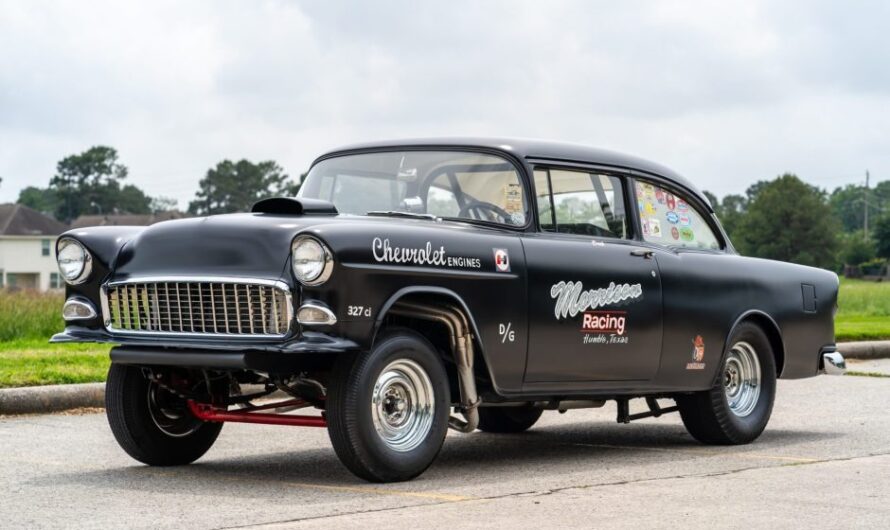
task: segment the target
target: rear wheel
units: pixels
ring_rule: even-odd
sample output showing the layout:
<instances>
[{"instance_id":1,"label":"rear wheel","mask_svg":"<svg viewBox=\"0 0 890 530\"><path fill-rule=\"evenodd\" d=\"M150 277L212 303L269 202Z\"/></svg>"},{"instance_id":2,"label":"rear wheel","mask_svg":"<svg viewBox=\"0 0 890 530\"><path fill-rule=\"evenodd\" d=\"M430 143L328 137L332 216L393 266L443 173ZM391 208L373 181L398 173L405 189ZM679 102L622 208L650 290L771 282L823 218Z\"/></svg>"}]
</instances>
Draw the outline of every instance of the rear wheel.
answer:
<instances>
[{"instance_id":1,"label":"rear wheel","mask_svg":"<svg viewBox=\"0 0 890 530\"><path fill-rule=\"evenodd\" d=\"M384 482L410 480L426 470L441 449L447 430L450 400L447 376L441 359L427 340L413 332L400 330L381 339L371 351L337 359L329 388L327 406L328 432L336 453L345 466L356 475L369 481Z\"/></svg>"},{"instance_id":2,"label":"rear wheel","mask_svg":"<svg viewBox=\"0 0 890 530\"><path fill-rule=\"evenodd\" d=\"M692 436L703 443L728 445L749 443L758 437L764 430L769 420L773 406L776 388L776 370L774 354L770 342L761 328L750 322L740 324L729 341L730 346L720 371L720 376L714 387L706 391L676 397L683 423Z\"/></svg>"},{"instance_id":3,"label":"rear wheel","mask_svg":"<svg viewBox=\"0 0 890 530\"><path fill-rule=\"evenodd\" d=\"M112 364L108 374L105 397L107 418L113 434L121 447L133 458L148 465L165 466L189 464L202 456L213 445L222 427L222 423L206 423L196 418L189 412L185 400L146 378L140 368L127 365Z\"/></svg>"},{"instance_id":4,"label":"rear wheel","mask_svg":"<svg viewBox=\"0 0 890 530\"><path fill-rule=\"evenodd\" d=\"M542 409L526 405L521 407L479 407L479 430L491 433L517 433L525 431L532 427L536 423L543 413Z\"/></svg>"}]
</instances>

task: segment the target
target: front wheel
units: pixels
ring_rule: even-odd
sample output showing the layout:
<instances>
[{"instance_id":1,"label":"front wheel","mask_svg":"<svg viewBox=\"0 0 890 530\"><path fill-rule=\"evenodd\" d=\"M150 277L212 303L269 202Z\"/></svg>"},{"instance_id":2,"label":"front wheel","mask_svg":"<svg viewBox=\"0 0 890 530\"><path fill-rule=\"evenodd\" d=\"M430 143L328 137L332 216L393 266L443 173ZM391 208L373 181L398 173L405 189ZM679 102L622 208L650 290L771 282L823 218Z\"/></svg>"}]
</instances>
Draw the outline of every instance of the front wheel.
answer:
<instances>
[{"instance_id":1,"label":"front wheel","mask_svg":"<svg viewBox=\"0 0 890 530\"><path fill-rule=\"evenodd\" d=\"M185 400L149 380L138 366L112 364L108 373L105 396L107 418L113 434L121 447L133 458L143 463L154 466L167 466L188 464L198 459L213 445L221 430L223 423L206 423L196 418L189 412Z\"/></svg>"},{"instance_id":2,"label":"front wheel","mask_svg":"<svg viewBox=\"0 0 890 530\"><path fill-rule=\"evenodd\" d=\"M726 354L717 384L709 390L676 397L683 423L692 436L703 443L725 445L744 444L755 440L764 430L769 420L774 403L776 387L776 369L774 355L770 342L761 328L752 323L747 322L738 326L729 341L730 347Z\"/></svg>"},{"instance_id":3,"label":"front wheel","mask_svg":"<svg viewBox=\"0 0 890 530\"><path fill-rule=\"evenodd\" d=\"M447 430L450 400L447 376L441 359L429 342L415 333L406 330L391 334L378 341L371 351L339 358L332 373L327 402L328 431L333 446L339 458L352 473L369 481L386 482L409 480L426 470L441 449Z\"/></svg>"}]
</instances>

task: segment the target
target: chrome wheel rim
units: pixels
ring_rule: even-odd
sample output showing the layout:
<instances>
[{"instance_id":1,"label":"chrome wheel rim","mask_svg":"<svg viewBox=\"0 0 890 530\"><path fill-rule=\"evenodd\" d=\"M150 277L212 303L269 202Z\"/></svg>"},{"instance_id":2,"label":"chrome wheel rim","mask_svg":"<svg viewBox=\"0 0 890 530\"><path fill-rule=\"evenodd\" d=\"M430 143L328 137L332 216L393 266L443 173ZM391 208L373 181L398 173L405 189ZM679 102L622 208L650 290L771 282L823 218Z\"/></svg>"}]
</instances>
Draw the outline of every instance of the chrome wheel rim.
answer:
<instances>
[{"instance_id":1,"label":"chrome wheel rim","mask_svg":"<svg viewBox=\"0 0 890 530\"><path fill-rule=\"evenodd\" d=\"M178 438L187 436L195 432L201 426L201 421L194 417L187 409L184 400L165 390L153 382L149 384L147 397L149 414L156 427L165 434L171 437Z\"/></svg>"},{"instance_id":2,"label":"chrome wheel rim","mask_svg":"<svg viewBox=\"0 0 890 530\"><path fill-rule=\"evenodd\" d=\"M429 377L423 368L415 362L407 359L401 359L392 362L382 370L374 386L372 397L371 409L374 427L380 438L387 447L397 452L406 452L415 449L427 438L432 426L435 401L433 388Z\"/></svg>"},{"instance_id":3,"label":"chrome wheel rim","mask_svg":"<svg viewBox=\"0 0 890 530\"><path fill-rule=\"evenodd\" d=\"M737 417L746 417L753 411L758 402L760 392L761 374L761 368L756 351L748 342L737 342L732 347L724 364L723 381L726 398L730 409Z\"/></svg>"}]
</instances>

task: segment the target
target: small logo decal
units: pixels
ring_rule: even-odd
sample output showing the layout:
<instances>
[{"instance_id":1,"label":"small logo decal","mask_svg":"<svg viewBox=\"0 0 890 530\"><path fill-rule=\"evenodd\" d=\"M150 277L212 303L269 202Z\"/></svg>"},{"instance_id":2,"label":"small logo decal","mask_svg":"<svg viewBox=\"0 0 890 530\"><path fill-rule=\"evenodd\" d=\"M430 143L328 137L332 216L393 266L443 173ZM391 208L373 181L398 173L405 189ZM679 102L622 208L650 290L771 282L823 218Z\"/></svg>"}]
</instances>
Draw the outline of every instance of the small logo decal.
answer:
<instances>
[{"instance_id":1,"label":"small logo decal","mask_svg":"<svg viewBox=\"0 0 890 530\"><path fill-rule=\"evenodd\" d=\"M704 341L701 335L697 335L693 341L692 362L686 364L686 370L703 370L705 367L705 363L703 362L705 353L705 346Z\"/></svg>"},{"instance_id":2,"label":"small logo decal","mask_svg":"<svg viewBox=\"0 0 890 530\"><path fill-rule=\"evenodd\" d=\"M493 249L496 269L499 272L510 272L510 262L507 249Z\"/></svg>"},{"instance_id":3,"label":"small logo decal","mask_svg":"<svg viewBox=\"0 0 890 530\"><path fill-rule=\"evenodd\" d=\"M677 227L672 227L671 230L671 235L674 240L679 240L680 236L680 235L679 231Z\"/></svg>"},{"instance_id":4,"label":"small logo decal","mask_svg":"<svg viewBox=\"0 0 890 530\"><path fill-rule=\"evenodd\" d=\"M681 218L677 213L673 211L669 211L668 213L667 211L666 217L667 221L672 224L676 224L680 222Z\"/></svg>"}]
</instances>

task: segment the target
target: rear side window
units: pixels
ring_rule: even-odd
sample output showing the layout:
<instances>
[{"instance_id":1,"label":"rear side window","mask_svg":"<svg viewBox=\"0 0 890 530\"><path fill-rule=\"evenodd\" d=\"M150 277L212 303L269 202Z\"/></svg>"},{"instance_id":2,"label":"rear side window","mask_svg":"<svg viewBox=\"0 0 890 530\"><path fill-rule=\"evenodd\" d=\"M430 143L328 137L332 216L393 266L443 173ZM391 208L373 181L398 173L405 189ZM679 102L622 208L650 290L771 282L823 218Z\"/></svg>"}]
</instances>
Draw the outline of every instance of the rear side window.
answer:
<instances>
[{"instance_id":1,"label":"rear side window","mask_svg":"<svg viewBox=\"0 0 890 530\"><path fill-rule=\"evenodd\" d=\"M643 181L636 181L635 189L639 210L643 239L647 242L676 247L715 250L720 250L719 240L701 214L682 197L654 184Z\"/></svg>"},{"instance_id":2,"label":"rear side window","mask_svg":"<svg viewBox=\"0 0 890 530\"><path fill-rule=\"evenodd\" d=\"M536 187L538 198L539 219L542 230L600 237L625 238L629 237L629 226L624 205L624 188L622 179L611 175L585 171L557 169L539 170L535 172Z\"/></svg>"}]
</instances>

